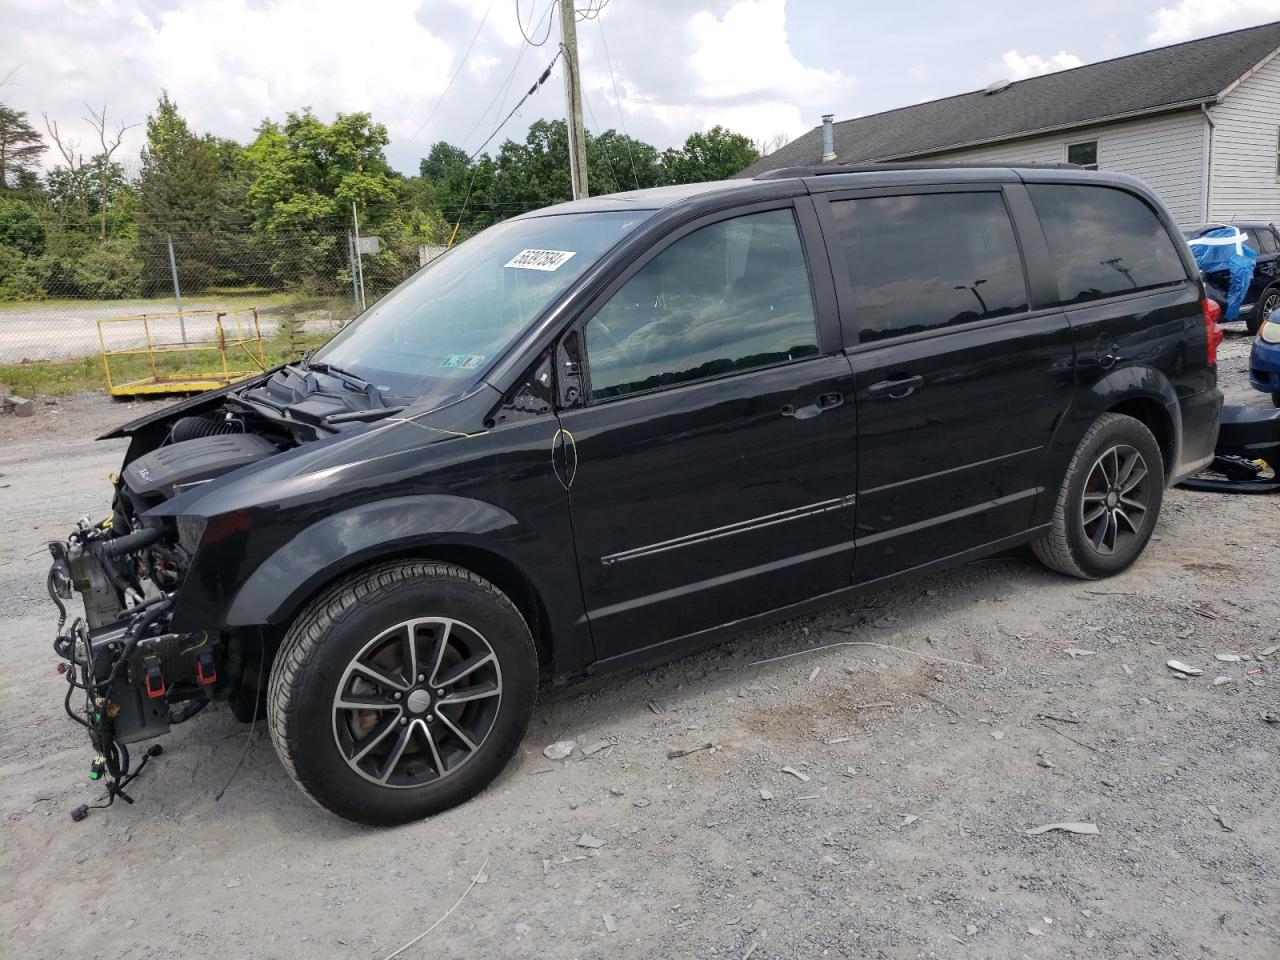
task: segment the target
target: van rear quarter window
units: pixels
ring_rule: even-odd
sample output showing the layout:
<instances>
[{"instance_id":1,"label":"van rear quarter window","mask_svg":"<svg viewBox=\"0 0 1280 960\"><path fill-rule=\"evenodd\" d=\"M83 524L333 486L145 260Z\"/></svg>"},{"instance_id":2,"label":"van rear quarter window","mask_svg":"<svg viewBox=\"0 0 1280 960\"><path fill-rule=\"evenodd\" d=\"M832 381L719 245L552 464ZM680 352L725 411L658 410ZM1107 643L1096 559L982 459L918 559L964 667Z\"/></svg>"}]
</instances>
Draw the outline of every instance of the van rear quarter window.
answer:
<instances>
[{"instance_id":1,"label":"van rear quarter window","mask_svg":"<svg viewBox=\"0 0 1280 960\"><path fill-rule=\"evenodd\" d=\"M831 206L851 283L860 341L865 342L1021 312L1028 308L1027 289L1015 236L1001 193L994 191L980 192L917 194L832 201Z\"/></svg>"},{"instance_id":2,"label":"van rear quarter window","mask_svg":"<svg viewBox=\"0 0 1280 960\"><path fill-rule=\"evenodd\" d=\"M1166 228L1148 204L1124 190L1106 187L1048 184L1027 185L1053 257L1061 303L1071 304L1186 281L1186 270Z\"/></svg>"}]
</instances>

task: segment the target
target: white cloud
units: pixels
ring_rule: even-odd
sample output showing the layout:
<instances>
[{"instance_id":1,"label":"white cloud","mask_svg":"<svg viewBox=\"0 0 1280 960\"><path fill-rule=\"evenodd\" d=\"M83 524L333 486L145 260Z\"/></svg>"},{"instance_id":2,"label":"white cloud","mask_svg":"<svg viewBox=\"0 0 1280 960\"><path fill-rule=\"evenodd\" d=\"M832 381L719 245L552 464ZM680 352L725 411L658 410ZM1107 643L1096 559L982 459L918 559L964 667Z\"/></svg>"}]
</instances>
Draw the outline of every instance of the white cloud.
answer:
<instances>
[{"instance_id":1,"label":"white cloud","mask_svg":"<svg viewBox=\"0 0 1280 960\"><path fill-rule=\"evenodd\" d=\"M643 93L626 71L626 62L615 56L614 67L625 112L642 124L663 126L677 142L688 132L720 124L758 140L766 140L781 133L791 138L816 125L821 114L848 102L855 79L837 70L818 69L801 63L792 51L786 29L786 0L736 0L719 16L703 9L685 20L686 30L681 32L689 52L680 59L679 74L668 76L661 89L649 85ZM612 87L604 65L587 57L584 76L590 98L616 111Z\"/></svg>"},{"instance_id":2,"label":"white cloud","mask_svg":"<svg viewBox=\"0 0 1280 960\"><path fill-rule=\"evenodd\" d=\"M311 106L326 120L336 112L370 111L376 120L385 123L393 140L410 138L443 89L477 23L466 10L450 8L468 34L460 46L435 35L417 20L418 0L382 0L376 16L355 16L348 0L309 0L305 3L261 3L256 0L206 0L156 12L146 0L117 0L89 6L76 0L49 0L25 7L26 21L13 30L10 56L21 64L21 85L9 99L36 100L20 105L37 116L45 109L66 133L80 141L82 153L91 153L91 131L83 121L85 103L108 106L110 118L139 123L153 109L161 89L167 89L194 128L248 141L257 122ZM126 135L127 160L136 157L146 135L140 127ZM496 61L477 54L467 70L485 77Z\"/></svg>"},{"instance_id":3,"label":"white cloud","mask_svg":"<svg viewBox=\"0 0 1280 960\"><path fill-rule=\"evenodd\" d=\"M1153 44L1166 45L1206 35L1253 25L1280 18L1280 0L1180 0L1175 5L1160 8L1148 18L1151 28L1146 39Z\"/></svg>"},{"instance_id":4,"label":"white cloud","mask_svg":"<svg viewBox=\"0 0 1280 960\"><path fill-rule=\"evenodd\" d=\"M1015 48L1004 53L1000 65L988 65L989 72L1017 81L1083 65L1083 61L1076 55L1061 51L1047 58L1034 54L1022 55Z\"/></svg>"}]
</instances>

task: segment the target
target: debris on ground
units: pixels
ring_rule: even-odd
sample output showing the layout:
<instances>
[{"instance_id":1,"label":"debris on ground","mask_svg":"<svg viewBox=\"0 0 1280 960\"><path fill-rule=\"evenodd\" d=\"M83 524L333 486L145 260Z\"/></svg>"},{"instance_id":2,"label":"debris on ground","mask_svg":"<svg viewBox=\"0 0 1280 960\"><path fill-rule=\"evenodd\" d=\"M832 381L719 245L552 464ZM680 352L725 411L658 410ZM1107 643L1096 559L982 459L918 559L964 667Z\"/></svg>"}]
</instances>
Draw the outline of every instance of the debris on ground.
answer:
<instances>
[{"instance_id":1,"label":"debris on ground","mask_svg":"<svg viewBox=\"0 0 1280 960\"><path fill-rule=\"evenodd\" d=\"M802 782L810 782L810 777L802 772L790 766L783 766L780 771L781 772L789 774Z\"/></svg>"},{"instance_id":2,"label":"debris on ground","mask_svg":"<svg viewBox=\"0 0 1280 960\"><path fill-rule=\"evenodd\" d=\"M1213 686L1218 687L1230 684L1234 682L1233 678L1225 676L1217 676L1213 682Z\"/></svg>"},{"instance_id":3,"label":"debris on ground","mask_svg":"<svg viewBox=\"0 0 1280 960\"><path fill-rule=\"evenodd\" d=\"M610 914L606 913L602 915L603 922L607 932L612 933L617 932L617 926L616 919Z\"/></svg>"},{"instance_id":4,"label":"debris on ground","mask_svg":"<svg viewBox=\"0 0 1280 960\"><path fill-rule=\"evenodd\" d=\"M1005 733L1001 730L993 730L990 735L993 739L998 741L1005 738Z\"/></svg>"},{"instance_id":5,"label":"debris on ground","mask_svg":"<svg viewBox=\"0 0 1280 960\"><path fill-rule=\"evenodd\" d=\"M1052 823L1029 829L1024 833L1028 836L1038 836L1053 831L1060 831L1084 835L1097 835L1100 831L1096 824L1084 822L1064 822L1062 823Z\"/></svg>"},{"instance_id":6,"label":"debris on ground","mask_svg":"<svg viewBox=\"0 0 1280 960\"><path fill-rule=\"evenodd\" d=\"M1235 832L1233 827L1226 821L1215 805L1201 801L1209 812L1221 826L1225 830L1229 832Z\"/></svg>"},{"instance_id":7,"label":"debris on ground","mask_svg":"<svg viewBox=\"0 0 1280 960\"><path fill-rule=\"evenodd\" d=\"M1188 676L1202 676L1203 670L1188 665L1178 660L1171 660L1166 663L1168 667L1178 673Z\"/></svg>"},{"instance_id":8,"label":"debris on ground","mask_svg":"<svg viewBox=\"0 0 1280 960\"><path fill-rule=\"evenodd\" d=\"M808 679L810 683L815 680L819 674L821 670L821 666L815 666L811 672Z\"/></svg>"},{"instance_id":9,"label":"debris on ground","mask_svg":"<svg viewBox=\"0 0 1280 960\"><path fill-rule=\"evenodd\" d=\"M603 738L595 741L583 747L581 751L584 757L589 757L617 744L617 740L613 738Z\"/></svg>"},{"instance_id":10,"label":"debris on ground","mask_svg":"<svg viewBox=\"0 0 1280 960\"><path fill-rule=\"evenodd\" d=\"M575 842L578 847L590 849L598 849L604 846L608 842L589 833L583 833Z\"/></svg>"},{"instance_id":11,"label":"debris on ground","mask_svg":"<svg viewBox=\"0 0 1280 960\"><path fill-rule=\"evenodd\" d=\"M908 826L918 821L919 817L915 815L904 815L900 825L901 826Z\"/></svg>"},{"instance_id":12,"label":"debris on ground","mask_svg":"<svg viewBox=\"0 0 1280 960\"><path fill-rule=\"evenodd\" d=\"M715 749L713 743L708 742L691 748L683 749L673 749L667 751L667 759L675 759L687 756L703 751Z\"/></svg>"},{"instance_id":13,"label":"debris on ground","mask_svg":"<svg viewBox=\"0 0 1280 960\"><path fill-rule=\"evenodd\" d=\"M671 708L667 705L665 701L660 698L652 698L647 701L648 708L656 715L661 715L670 712Z\"/></svg>"},{"instance_id":14,"label":"debris on ground","mask_svg":"<svg viewBox=\"0 0 1280 960\"><path fill-rule=\"evenodd\" d=\"M766 788L761 788L759 792L761 800L766 801L772 800L774 796L771 791Z\"/></svg>"},{"instance_id":15,"label":"debris on ground","mask_svg":"<svg viewBox=\"0 0 1280 960\"><path fill-rule=\"evenodd\" d=\"M576 741L570 740L562 740L551 744L544 748L543 753L548 759L555 760L563 760L568 758L572 753L576 746Z\"/></svg>"},{"instance_id":16,"label":"debris on ground","mask_svg":"<svg viewBox=\"0 0 1280 960\"><path fill-rule=\"evenodd\" d=\"M1241 662L1242 658L1240 655L1234 654L1215 654L1215 659L1221 662L1234 663Z\"/></svg>"},{"instance_id":17,"label":"debris on ground","mask_svg":"<svg viewBox=\"0 0 1280 960\"><path fill-rule=\"evenodd\" d=\"M1073 658L1093 656L1096 655L1096 651L1087 650L1079 648L1072 647L1063 649L1063 653L1064 653Z\"/></svg>"}]
</instances>

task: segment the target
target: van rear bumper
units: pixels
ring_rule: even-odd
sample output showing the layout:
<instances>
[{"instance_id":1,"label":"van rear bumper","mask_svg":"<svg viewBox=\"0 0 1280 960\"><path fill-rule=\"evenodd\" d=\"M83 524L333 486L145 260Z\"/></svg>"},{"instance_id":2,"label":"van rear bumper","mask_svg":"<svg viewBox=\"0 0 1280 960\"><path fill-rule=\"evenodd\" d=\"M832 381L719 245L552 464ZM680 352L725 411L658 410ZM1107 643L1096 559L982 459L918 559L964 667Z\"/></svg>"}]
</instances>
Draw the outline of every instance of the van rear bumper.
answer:
<instances>
[{"instance_id":1,"label":"van rear bumper","mask_svg":"<svg viewBox=\"0 0 1280 960\"><path fill-rule=\"evenodd\" d=\"M1176 461L1169 473L1168 484L1175 484L1194 474L1212 461L1217 440L1223 403L1223 394L1218 388L1212 388L1195 394L1178 398L1182 428L1180 441L1177 445Z\"/></svg>"}]
</instances>

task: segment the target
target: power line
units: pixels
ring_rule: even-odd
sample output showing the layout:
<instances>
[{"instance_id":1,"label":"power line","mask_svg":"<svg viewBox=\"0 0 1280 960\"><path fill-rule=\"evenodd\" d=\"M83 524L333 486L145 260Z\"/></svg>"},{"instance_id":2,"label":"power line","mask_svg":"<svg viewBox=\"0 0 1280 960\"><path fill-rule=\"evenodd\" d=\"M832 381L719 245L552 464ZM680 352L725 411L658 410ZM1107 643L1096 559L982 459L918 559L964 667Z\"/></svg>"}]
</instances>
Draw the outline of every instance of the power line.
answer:
<instances>
[{"instance_id":1,"label":"power line","mask_svg":"<svg viewBox=\"0 0 1280 960\"><path fill-rule=\"evenodd\" d=\"M531 48L528 44L521 44L514 63L506 79L484 109L477 117L473 125L459 143L463 145L469 142L477 129L481 127L491 110L498 104L495 116L501 113L525 52Z\"/></svg>"},{"instance_id":2,"label":"power line","mask_svg":"<svg viewBox=\"0 0 1280 960\"><path fill-rule=\"evenodd\" d=\"M579 11L575 9L575 19L580 22L592 19L598 19L600 15L612 0L599 0L599 2L593 3L589 2L586 10Z\"/></svg>"},{"instance_id":3,"label":"power line","mask_svg":"<svg viewBox=\"0 0 1280 960\"><path fill-rule=\"evenodd\" d=\"M605 54L617 107L625 141L626 147L637 189L641 188L635 163L630 138L625 125L625 119L612 64L604 34L602 21L599 15L610 0L603 0L596 13L595 17L602 41L602 46Z\"/></svg>"},{"instance_id":4,"label":"power line","mask_svg":"<svg viewBox=\"0 0 1280 960\"><path fill-rule=\"evenodd\" d=\"M427 117L411 137L405 142L405 146L413 142L431 121L455 81L460 74L486 22L494 0L490 0L482 18L456 69Z\"/></svg>"},{"instance_id":5,"label":"power line","mask_svg":"<svg viewBox=\"0 0 1280 960\"><path fill-rule=\"evenodd\" d=\"M458 214L454 230L448 241L451 247L460 227L462 218L465 213L474 183L479 170L479 164L475 164L475 159L527 99L534 94L549 77L554 66L561 56L562 50L558 50L551 62L522 98L516 104L511 111L486 139L471 157L469 161L473 166L472 173L464 199L462 207Z\"/></svg>"},{"instance_id":6,"label":"power line","mask_svg":"<svg viewBox=\"0 0 1280 960\"><path fill-rule=\"evenodd\" d=\"M562 51L558 50L550 63L526 93L490 134L472 155L469 162L473 162L480 153L499 132L524 103L547 81L555 64L561 57Z\"/></svg>"},{"instance_id":7,"label":"power line","mask_svg":"<svg viewBox=\"0 0 1280 960\"><path fill-rule=\"evenodd\" d=\"M532 47L539 47L544 45L550 37L552 21L552 16L557 0L552 0L547 9L547 23L546 30L542 39L536 42L530 38L524 26L520 10L520 0L515 0L517 23L525 42ZM538 18L531 18L529 28L535 31L535 24Z\"/></svg>"}]
</instances>

